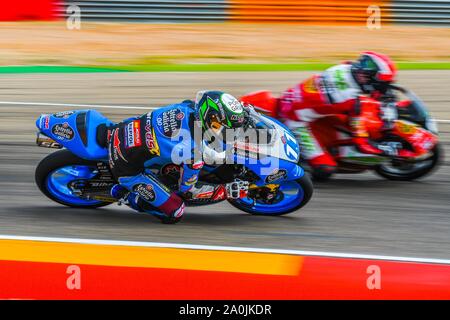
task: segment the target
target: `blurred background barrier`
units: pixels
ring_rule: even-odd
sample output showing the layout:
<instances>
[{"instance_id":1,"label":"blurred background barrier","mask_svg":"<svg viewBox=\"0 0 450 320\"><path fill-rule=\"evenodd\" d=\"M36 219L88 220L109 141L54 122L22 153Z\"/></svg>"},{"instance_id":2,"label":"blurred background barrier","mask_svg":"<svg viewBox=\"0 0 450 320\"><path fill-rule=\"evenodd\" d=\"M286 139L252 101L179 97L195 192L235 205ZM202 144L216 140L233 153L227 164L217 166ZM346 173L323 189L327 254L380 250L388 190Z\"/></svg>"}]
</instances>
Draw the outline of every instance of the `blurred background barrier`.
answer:
<instances>
[{"instance_id":1,"label":"blurred background barrier","mask_svg":"<svg viewBox=\"0 0 450 320\"><path fill-rule=\"evenodd\" d=\"M307 24L365 24L369 16L376 12L368 8L373 5L380 8L382 22L413 24L450 25L450 0L292 0L17 0L13 1L3 1L0 13L0 21L37 20L49 20L57 18L61 19L67 17L67 7L74 4L81 8L82 19L94 21L124 21L147 22L215 22L232 21L255 22L291 22Z\"/></svg>"},{"instance_id":2,"label":"blurred background barrier","mask_svg":"<svg viewBox=\"0 0 450 320\"><path fill-rule=\"evenodd\" d=\"M387 1L371 0L322 0L318 1L304 0L231 0L230 5L230 19L242 21L263 21L272 22L279 21L309 23L315 24L320 23L344 24L365 23L368 17L367 10L368 6L377 6L382 8L384 17L388 18Z\"/></svg>"},{"instance_id":3,"label":"blurred background barrier","mask_svg":"<svg viewBox=\"0 0 450 320\"><path fill-rule=\"evenodd\" d=\"M124 21L147 22L220 22L227 20L230 4L228 0L161 0L157 1L153 0L83 0L79 1L73 0L64 0L66 7L70 5L78 5L81 10L82 19L94 21ZM62 18L67 16L65 7L57 8L56 16Z\"/></svg>"},{"instance_id":4,"label":"blurred background barrier","mask_svg":"<svg viewBox=\"0 0 450 320\"><path fill-rule=\"evenodd\" d=\"M397 23L420 24L443 25L450 25L450 0L393 0L389 7L392 14L393 21Z\"/></svg>"},{"instance_id":5,"label":"blurred background barrier","mask_svg":"<svg viewBox=\"0 0 450 320\"><path fill-rule=\"evenodd\" d=\"M33 20L53 20L55 17L55 13L58 9L57 8L58 2L54 0L8 0L2 0L0 8L0 21L10 21Z\"/></svg>"},{"instance_id":6,"label":"blurred background barrier","mask_svg":"<svg viewBox=\"0 0 450 320\"><path fill-rule=\"evenodd\" d=\"M322 0L318 1L308 0L158 0L64 0L65 6L55 8L55 16L62 18L66 16L66 6L73 4L78 5L81 9L83 19L101 21L131 21L154 22L204 22L231 21L266 22L293 22L307 24L365 24L368 17L373 11L368 12L369 6L378 6L381 10L381 18L383 22L417 24L450 25L450 0L395 0L391 1L381 0Z\"/></svg>"}]
</instances>

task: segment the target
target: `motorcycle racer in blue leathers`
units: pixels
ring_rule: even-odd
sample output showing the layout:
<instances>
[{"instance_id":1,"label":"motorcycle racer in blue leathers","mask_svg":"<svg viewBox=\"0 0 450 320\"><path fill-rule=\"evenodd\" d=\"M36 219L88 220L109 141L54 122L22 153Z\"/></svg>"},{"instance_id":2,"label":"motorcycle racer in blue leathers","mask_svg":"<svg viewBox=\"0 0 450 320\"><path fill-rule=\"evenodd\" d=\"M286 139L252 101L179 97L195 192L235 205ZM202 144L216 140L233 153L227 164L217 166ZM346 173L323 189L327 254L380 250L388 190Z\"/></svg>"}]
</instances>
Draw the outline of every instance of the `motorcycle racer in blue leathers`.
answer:
<instances>
[{"instance_id":1,"label":"motorcycle racer in blue leathers","mask_svg":"<svg viewBox=\"0 0 450 320\"><path fill-rule=\"evenodd\" d=\"M119 183L111 191L112 195L136 210L151 213L166 223L177 223L183 216L185 208L184 199L207 196L217 200L227 198L231 190L225 185L217 185L198 183L198 176L204 164L205 157L213 158L218 154L208 149L207 144L216 137L220 137L224 130L240 128L245 121L246 113L241 103L231 95L218 91L204 91L198 93L195 103L189 100L159 108L150 113L127 119L108 130L107 134L109 162L112 173ZM157 162L161 159L175 158L180 165L179 191L173 191L161 182L156 175L146 169L149 163ZM194 139L194 132L197 128L202 133L199 139Z\"/></svg>"}]
</instances>

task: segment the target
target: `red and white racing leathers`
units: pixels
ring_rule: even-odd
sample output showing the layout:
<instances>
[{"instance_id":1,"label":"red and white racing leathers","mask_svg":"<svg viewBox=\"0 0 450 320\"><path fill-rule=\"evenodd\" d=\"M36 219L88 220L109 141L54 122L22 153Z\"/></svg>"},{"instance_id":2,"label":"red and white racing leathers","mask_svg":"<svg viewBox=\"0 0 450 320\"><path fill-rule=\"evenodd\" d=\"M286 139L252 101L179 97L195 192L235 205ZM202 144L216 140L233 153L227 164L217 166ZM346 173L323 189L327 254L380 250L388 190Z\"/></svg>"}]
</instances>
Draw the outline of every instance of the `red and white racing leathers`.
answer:
<instances>
[{"instance_id":1,"label":"red and white racing leathers","mask_svg":"<svg viewBox=\"0 0 450 320\"><path fill-rule=\"evenodd\" d=\"M294 87L289 89L283 93L278 102L278 115L284 119L285 123L299 138L302 143L302 149L304 157L308 160L309 164L314 167L329 167L333 168L337 165L334 159L322 146L310 124L318 119L326 116L343 114L351 116L354 126L355 136L354 141L360 147L360 151L368 153L378 153L381 151L369 144L365 130L357 125L358 121L358 112L355 107L359 96L363 93L359 86L354 79L351 70L351 65L347 64L339 64L328 69L321 74L315 75Z\"/></svg>"}]
</instances>

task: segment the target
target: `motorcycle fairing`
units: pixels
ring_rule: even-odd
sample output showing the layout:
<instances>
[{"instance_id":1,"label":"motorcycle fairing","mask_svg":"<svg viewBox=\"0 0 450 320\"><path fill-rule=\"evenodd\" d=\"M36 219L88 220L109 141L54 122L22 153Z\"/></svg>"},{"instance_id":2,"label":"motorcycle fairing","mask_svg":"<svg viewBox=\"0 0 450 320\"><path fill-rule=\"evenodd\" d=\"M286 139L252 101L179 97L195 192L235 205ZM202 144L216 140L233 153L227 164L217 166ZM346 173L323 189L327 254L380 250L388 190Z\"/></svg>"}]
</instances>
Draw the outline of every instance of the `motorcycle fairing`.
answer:
<instances>
[{"instance_id":1,"label":"motorcycle fairing","mask_svg":"<svg viewBox=\"0 0 450 320\"><path fill-rule=\"evenodd\" d=\"M438 141L438 137L430 131L425 129L417 124L403 119L395 120L394 133L402 138L407 141L411 145L414 150L411 156L415 157L419 157L424 155L434 148Z\"/></svg>"},{"instance_id":2,"label":"motorcycle fairing","mask_svg":"<svg viewBox=\"0 0 450 320\"><path fill-rule=\"evenodd\" d=\"M96 110L75 110L73 111L67 111L54 114L43 114L36 120L36 125L40 132L54 140L81 158L89 160L99 160L106 161L108 158L108 153L106 148L99 145L97 141L97 129L99 125L104 124L108 126L115 124L109 120Z\"/></svg>"}]
</instances>

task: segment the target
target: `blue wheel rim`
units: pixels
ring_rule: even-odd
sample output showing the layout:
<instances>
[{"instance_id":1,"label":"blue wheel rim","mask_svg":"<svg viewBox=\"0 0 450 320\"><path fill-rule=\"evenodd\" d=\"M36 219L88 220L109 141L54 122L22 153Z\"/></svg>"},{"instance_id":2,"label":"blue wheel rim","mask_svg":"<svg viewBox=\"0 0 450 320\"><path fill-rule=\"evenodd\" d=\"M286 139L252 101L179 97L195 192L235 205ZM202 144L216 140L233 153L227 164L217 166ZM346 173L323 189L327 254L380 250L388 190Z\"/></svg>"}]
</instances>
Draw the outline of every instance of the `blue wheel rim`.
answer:
<instances>
[{"instance_id":1,"label":"blue wheel rim","mask_svg":"<svg viewBox=\"0 0 450 320\"><path fill-rule=\"evenodd\" d=\"M62 202L79 206L90 206L100 204L102 201L83 199L77 196L69 187L69 183L75 180L88 180L93 178L97 173L95 167L80 165L73 165L69 166L66 166L55 170L48 175L46 181L46 187L50 194Z\"/></svg>"},{"instance_id":2,"label":"blue wheel rim","mask_svg":"<svg viewBox=\"0 0 450 320\"><path fill-rule=\"evenodd\" d=\"M293 209L300 205L304 198L304 191L301 185L296 181L289 181L279 185L279 192L277 198L281 199L280 201L273 204L267 204L257 201L254 203L253 199L245 198L239 199L235 201L244 206L249 210L255 213L269 215L276 215Z\"/></svg>"}]
</instances>

